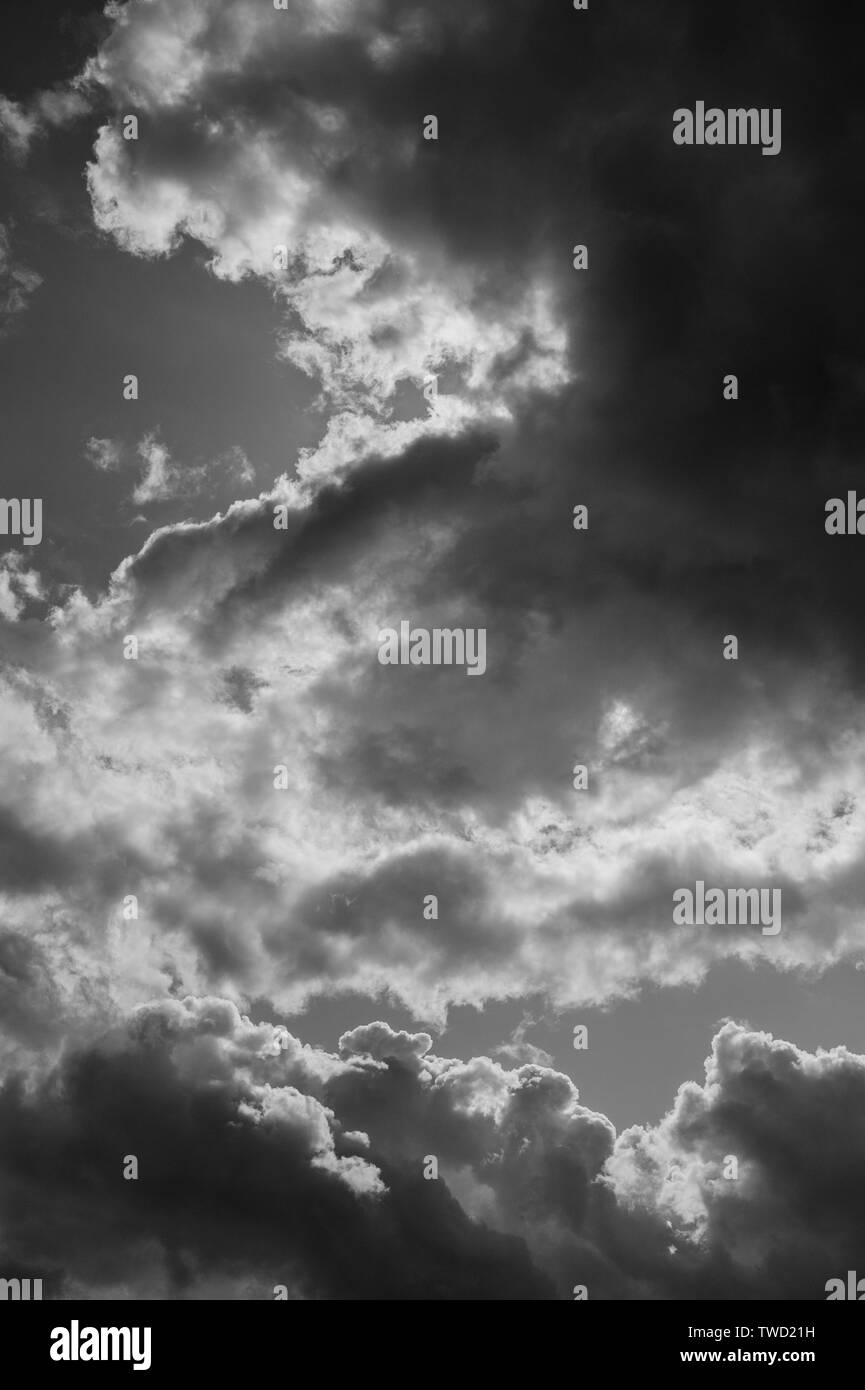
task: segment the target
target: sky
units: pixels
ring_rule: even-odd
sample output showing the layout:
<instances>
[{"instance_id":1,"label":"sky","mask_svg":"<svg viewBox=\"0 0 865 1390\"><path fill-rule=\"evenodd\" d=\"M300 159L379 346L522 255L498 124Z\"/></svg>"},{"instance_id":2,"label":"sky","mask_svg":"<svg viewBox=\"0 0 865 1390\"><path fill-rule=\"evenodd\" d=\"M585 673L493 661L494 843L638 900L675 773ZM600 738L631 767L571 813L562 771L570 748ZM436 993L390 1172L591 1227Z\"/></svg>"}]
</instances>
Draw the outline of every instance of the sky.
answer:
<instances>
[{"instance_id":1,"label":"sky","mask_svg":"<svg viewBox=\"0 0 865 1390\"><path fill-rule=\"evenodd\" d=\"M814 1299L863 1257L865 1218L857 1176L865 1158L865 745L859 536L826 532L827 502L858 488L864 405L861 19L778 0L714 7L530 0L285 0L141 0L7 5L0 71L0 386L4 499L42 499L42 537L0 536L0 1277L39 1277L53 1299ZM676 144L673 112L696 106L780 110L781 148ZM401 625L486 633L486 669L380 661L381 632ZM674 894L696 886L780 893L781 923L676 921Z\"/></svg>"}]
</instances>

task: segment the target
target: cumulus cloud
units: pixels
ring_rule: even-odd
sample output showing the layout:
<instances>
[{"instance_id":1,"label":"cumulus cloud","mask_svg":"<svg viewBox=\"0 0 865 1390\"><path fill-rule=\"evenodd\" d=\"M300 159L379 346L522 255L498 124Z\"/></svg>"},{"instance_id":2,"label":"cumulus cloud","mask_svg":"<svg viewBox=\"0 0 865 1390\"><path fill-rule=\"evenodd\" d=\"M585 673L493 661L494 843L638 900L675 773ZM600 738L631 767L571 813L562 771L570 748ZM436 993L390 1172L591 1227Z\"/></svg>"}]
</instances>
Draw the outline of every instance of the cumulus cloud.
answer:
<instances>
[{"instance_id":1,"label":"cumulus cloud","mask_svg":"<svg viewBox=\"0 0 865 1390\"><path fill-rule=\"evenodd\" d=\"M446 1288L459 1298L542 1296L550 1290L518 1239L476 1226L442 1184L424 1183L419 1163L403 1162L384 1145L381 1165L371 1156L369 1135L340 1121L364 1095L391 1113L395 1099L391 1066L360 1050L345 1061L302 1045L280 1026L252 1024L224 1000L187 999L139 1009L125 1026L69 1057L32 1092L10 1076L0 1094L0 1164L5 1172L2 1247L5 1260L46 1265L54 1297L201 1297L221 1277L231 1297L270 1297L282 1283L309 1297L439 1297ZM64 1209L67 1218L56 1226L16 1218L16 1201L39 1192L43 1216ZM138 1159L138 1183L123 1182L123 1164L130 1153ZM215 1211L234 1215L214 1226Z\"/></svg>"},{"instance_id":2,"label":"cumulus cloud","mask_svg":"<svg viewBox=\"0 0 865 1390\"><path fill-rule=\"evenodd\" d=\"M586 1284L590 1297L821 1298L826 1281L855 1261L864 1230L857 1190L864 1136L855 1117L865 1082L865 1059L840 1049L814 1055L731 1023L715 1037L704 1084L686 1083L661 1124L616 1135L610 1121L580 1104L570 1079L538 1063L510 1069L482 1056L464 1062L433 1053L429 1035L394 1031L379 1021L343 1035L338 1055L303 1044L279 1024L253 1023L224 999L186 998L140 1007L125 1024L76 1049L29 1087L13 1073L0 1091L3 1257L47 1276L51 1297L210 1297L269 1298L282 1283L301 1297L570 1298L573 1284ZM138 1180L124 1182L121 1169L131 1154L138 1159ZM738 1155L738 1177L722 1177L725 1157ZM438 1162L437 1178L422 1176L431 1156Z\"/></svg>"},{"instance_id":3,"label":"cumulus cloud","mask_svg":"<svg viewBox=\"0 0 865 1390\"><path fill-rule=\"evenodd\" d=\"M415 67L455 41L464 24L448 6L433 19L395 19L386 62L380 42L389 23L384 5L328 10L327 23L312 23L305 4L280 13L248 2L234 7L156 4L119 11L114 31L86 70L86 79L118 112L134 105L146 123L147 141L124 142L115 119L100 128L87 177L97 224L135 255L169 255L185 236L201 242L212 252L211 269L220 278L261 277L282 301L293 324L281 335L281 355L318 380L332 414L321 448L309 450L299 470L312 484L349 468L370 446L399 448L431 431L448 433L483 418L509 419L515 399L529 390L559 390L569 378L565 329L541 263L532 264L521 284L508 287L476 264L459 265L438 253L422 227L395 225L378 204L383 180L400 180L416 191L436 153L421 137L421 112L396 122L393 101ZM399 384L412 382L418 393L430 376L446 369L460 375L460 394L442 397L433 422L424 407L411 425L392 418ZM490 25L488 6L464 28L475 53ZM348 82L331 59L340 48L356 65L356 78ZM346 171L367 168L366 185L354 186ZM181 130L188 152L180 161L171 151ZM201 118L202 106L220 114Z\"/></svg>"},{"instance_id":4,"label":"cumulus cloud","mask_svg":"<svg viewBox=\"0 0 865 1390\"><path fill-rule=\"evenodd\" d=\"M857 1187L865 1132L861 1121L865 1058L840 1047L811 1054L788 1043L730 1022L714 1038L704 1084L683 1084L673 1109L657 1127L628 1129L620 1135L602 1177L625 1211L664 1219L689 1278L695 1273L706 1296L793 1299L825 1298L825 1281L839 1275L861 1258L863 1213Z\"/></svg>"},{"instance_id":5,"label":"cumulus cloud","mask_svg":"<svg viewBox=\"0 0 865 1390\"><path fill-rule=\"evenodd\" d=\"M93 834L100 846L57 891L71 955L56 928L45 948L85 978L89 953L97 955L108 999L178 977L188 990L227 989L241 1005L263 993L284 1009L351 987L392 991L421 1019L440 1022L449 1005L541 992L560 1007L629 995L647 978L666 984L696 982L723 957L818 969L863 949L857 902L862 839L864 734L849 710L817 759L788 742L786 726L750 692L730 692L717 707L714 726L688 722L685 695L705 679L701 669L654 667L655 687L644 685L655 639L649 630L621 655L617 699L610 699L604 610L558 623L490 607L486 691L456 670L382 668L376 658L378 629L408 612L416 622L476 625L477 612L453 580L462 527L509 504L500 487L468 481L484 447L475 441L361 468L348 485L288 511L288 530L274 529L273 500L239 503L215 521L164 528L116 574L109 596L92 603L80 595L55 608L51 626L27 642L39 676L7 682L3 695L8 752L27 790L8 800L9 815L51 828L63 845ZM783 892L783 929L774 939L752 928L673 927L672 893L697 878L724 886L776 883ZM130 960L116 914L125 891L149 905ZM589 795L573 793L570 770L576 753L593 769ZM40 711L48 697L65 711L65 727L42 724ZM459 522L438 501L456 488L466 501ZM584 652L578 680L560 660L570 644ZM421 911L427 893L440 896L434 931ZM123 661L123 638L138 635L139 661ZM807 672L794 695L807 708ZM287 787L275 788L276 769L288 767ZM56 816L58 777L63 786L63 817ZM750 743L735 747L747 718ZM33 899L35 933L43 902Z\"/></svg>"},{"instance_id":6,"label":"cumulus cloud","mask_svg":"<svg viewBox=\"0 0 865 1390\"><path fill-rule=\"evenodd\" d=\"M47 955L75 1011L81 992L109 1013L178 982L189 991L225 990L242 1006L262 995L284 1010L351 988L392 993L424 1021L440 1023L451 1005L543 994L558 1008L628 996L648 979L667 985L698 982L714 962L729 957L811 970L862 952L860 892L865 733L837 695L838 733L821 741L819 760L751 690L725 694L710 723L689 716L685 697L705 681L704 670L653 664L654 633L633 631L634 649L620 653L616 699L610 698L606 608L562 621L490 607L487 687L451 669L383 668L376 659L378 629L408 612L415 622L476 625L478 613L454 579L463 531L509 504L501 484L470 482L485 445L473 440L360 468L348 484L288 510L288 530L274 529L273 499L237 503L222 519L164 528L116 572L109 595L94 602L77 593L54 609L50 624L18 648L33 670L8 669L2 691L4 752L16 774L0 797L11 823L52 837L62 868L20 885L7 903ZM724 886L781 885L783 931L769 939L756 927L673 927L672 891L698 878ZM589 796L572 792L570 770L577 751L593 772ZM119 913L127 892L148 906L132 932ZM804 711L813 697L805 671L789 691ZM562 659L568 645L584 653L577 680ZM440 897L434 928L421 911L427 893ZM459 521L443 505L454 489L465 499ZM123 660L124 637L138 636L139 660ZM287 786L274 786L279 767L288 768Z\"/></svg>"}]
</instances>

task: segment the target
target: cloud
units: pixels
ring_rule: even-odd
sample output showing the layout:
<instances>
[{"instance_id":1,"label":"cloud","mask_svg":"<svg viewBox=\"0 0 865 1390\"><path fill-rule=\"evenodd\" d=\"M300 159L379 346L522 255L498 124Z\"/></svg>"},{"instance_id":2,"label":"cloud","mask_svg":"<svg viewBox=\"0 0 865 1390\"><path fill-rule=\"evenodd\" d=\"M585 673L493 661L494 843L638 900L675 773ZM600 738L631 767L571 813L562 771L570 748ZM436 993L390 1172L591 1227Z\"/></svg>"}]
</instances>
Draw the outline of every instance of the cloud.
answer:
<instances>
[{"instance_id":1,"label":"cloud","mask_svg":"<svg viewBox=\"0 0 865 1390\"><path fill-rule=\"evenodd\" d=\"M33 1091L11 1076L0 1093L0 1165L4 1170L3 1259L46 1267L52 1297L200 1297L213 1279L223 1279L233 1297L272 1297L275 1285L287 1284L308 1297L539 1297L550 1290L518 1240L474 1225L442 1185L424 1183L420 1165L387 1160L384 1171L369 1155L369 1136L343 1125L334 1106L351 1110L351 1095L373 1088L382 1065L365 1053L344 1061L302 1045L279 1026L252 1024L224 1001L187 999L140 1009L125 1026L69 1057ZM21 1220L17 1201L39 1192L43 1221ZM123 1166L129 1153L138 1158L138 1182L123 1182ZM55 1226L49 1214L63 1208L67 1219ZM386 1067L382 1103L389 1104Z\"/></svg>"},{"instance_id":2,"label":"cloud","mask_svg":"<svg viewBox=\"0 0 865 1390\"><path fill-rule=\"evenodd\" d=\"M122 449L120 441L108 439L92 437L85 443L85 454L89 462L97 469L101 471L116 471L120 465Z\"/></svg>"},{"instance_id":3,"label":"cloud","mask_svg":"<svg viewBox=\"0 0 865 1390\"><path fill-rule=\"evenodd\" d=\"M0 130L9 150L16 159L20 160L25 157L38 125L35 115L29 113L19 105L4 96L0 96Z\"/></svg>"},{"instance_id":4,"label":"cloud","mask_svg":"<svg viewBox=\"0 0 865 1390\"><path fill-rule=\"evenodd\" d=\"M0 616L11 623L19 619L28 601L45 597L42 581L38 573L27 567L27 562L21 552L10 551L0 557Z\"/></svg>"},{"instance_id":5,"label":"cloud","mask_svg":"<svg viewBox=\"0 0 865 1390\"><path fill-rule=\"evenodd\" d=\"M652 625L617 608L616 595L569 616L543 612L560 598L542 586L528 609L502 590L477 607L469 556L510 511L511 491L482 471L489 442L471 437L447 444L424 441L400 459L368 461L344 484L288 509L288 530L274 529L273 496L234 504L223 517L162 528L115 575L108 594L91 602L78 592L61 599L43 630L19 634L11 655L33 669L26 680L11 667L1 690L5 751L15 775L0 805L29 824L42 826L73 854L74 878L20 887L9 904L47 956L74 1019L84 1002L103 1017L171 988L225 992L241 1007L264 997L284 1011L351 989L395 996L422 1022L440 1024L452 1005L541 994L557 1009L633 996L648 979L662 986L699 982L718 960L767 961L784 970L819 970L862 952L860 896L865 732L842 687L792 671L786 697L734 686L701 708L699 698L720 685L701 654L668 668ZM416 623L487 626L489 668L480 682L445 669L383 668L376 659L378 630L406 615ZM723 886L779 885L783 900L783 931L768 939L757 928L674 927L672 892L698 879ZM807 710L834 709L836 734L813 745ZM592 769L589 793L574 793L570 771L577 757ZM119 905L130 892L143 904L140 923L124 923ZM438 922L425 921L422 904L430 892L439 896ZM124 637L138 637L138 661L123 660ZM165 449L163 481L182 475ZM44 716L47 708L64 710L63 726ZM289 769L284 789L274 786L279 767ZM752 655L768 681L772 664Z\"/></svg>"},{"instance_id":6,"label":"cloud","mask_svg":"<svg viewBox=\"0 0 865 1390\"><path fill-rule=\"evenodd\" d=\"M535 1021L530 1015L525 1014L508 1041L493 1049L493 1055L504 1058L509 1061L519 1063L532 1063L551 1068L554 1059L548 1052L526 1041L525 1034Z\"/></svg>"},{"instance_id":7,"label":"cloud","mask_svg":"<svg viewBox=\"0 0 865 1390\"><path fill-rule=\"evenodd\" d=\"M729 1022L715 1036L703 1086L690 1082L680 1088L675 1106L658 1127L628 1129L620 1135L603 1175L621 1206L633 1214L648 1213L669 1223L688 1278L696 1274L701 1296L792 1299L825 1298L825 1281L855 1266L861 1251L863 1216L856 1175L861 1166L865 1130L859 1118L865 1077L865 1059L841 1047L810 1054L789 1043ZM738 1162L738 1176L731 1178L730 1157Z\"/></svg>"},{"instance_id":8,"label":"cloud","mask_svg":"<svg viewBox=\"0 0 865 1390\"><path fill-rule=\"evenodd\" d=\"M11 327L13 320L27 308L30 297L43 282L41 275L13 260L10 241L9 229L0 223L0 335L7 333Z\"/></svg>"},{"instance_id":9,"label":"cloud","mask_svg":"<svg viewBox=\"0 0 865 1390\"><path fill-rule=\"evenodd\" d=\"M142 475L132 494L132 500L136 505L163 500L174 495L182 485L182 475L175 467L165 446L153 434L147 434L138 444L138 454L144 466Z\"/></svg>"},{"instance_id":10,"label":"cloud","mask_svg":"<svg viewBox=\"0 0 865 1390\"><path fill-rule=\"evenodd\" d=\"M343 1035L338 1056L303 1044L280 1025L251 1022L224 999L186 998L140 1007L126 1023L75 1049L28 1087L13 1073L0 1091L3 1246L5 1264L45 1272L51 1297L208 1297L217 1279L228 1297L270 1298L282 1283L304 1298L571 1298L573 1284L587 1284L590 1298L823 1298L826 1280L855 1265L864 1225L857 1187L864 1138L857 1121L865 1078L865 1059L840 1049L814 1055L731 1023L715 1036L704 1084L686 1083L661 1124L616 1135L608 1119L581 1105L570 1079L541 1064L505 1068L485 1056L462 1061L434 1054L429 1035L396 1032L380 1021ZM138 1181L121 1178L129 1154L138 1158ZM739 1155L738 1178L722 1176L729 1154ZM422 1176L431 1155L439 1163L436 1180Z\"/></svg>"},{"instance_id":11,"label":"cloud","mask_svg":"<svg viewBox=\"0 0 865 1390\"><path fill-rule=\"evenodd\" d=\"M203 494L211 490L218 476L236 486L244 486L254 481L254 469L243 450L235 445L207 463L183 467L175 461L155 430L144 435L138 443L136 453L140 475L132 493L131 501L137 506ZM85 456L98 471L113 472L132 465L136 460L125 451L122 441L91 437L85 444Z\"/></svg>"},{"instance_id":12,"label":"cloud","mask_svg":"<svg viewBox=\"0 0 865 1390\"><path fill-rule=\"evenodd\" d=\"M210 487L216 474L220 473L238 485L247 484L254 480L254 471L243 450L236 446L215 459L212 463L182 468L171 457L168 450L155 433L149 433L139 441L137 453L144 466L142 474L132 494L133 504L139 505L202 493Z\"/></svg>"},{"instance_id":13,"label":"cloud","mask_svg":"<svg viewBox=\"0 0 865 1390\"><path fill-rule=\"evenodd\" d=\"M90 110L90 103L84 92L73 83L37 93L28 103L18 103L0 94L0 134L13 158L20 163L26 159L34 140L45 136L51 129L65 127L82 117Z\"/></svg>"},{"instance_id":14,"label":"cloud","mask_svg":"<svg viewBox=\"0 0 865 1390\"><path fill-rule=\"evenodd\" d=\"M87 177L96 223L130 252L150 257L171 254L187 236L209 248L213 273L229 281L257 275L285 305L288 326L281 335L280 354L319 382L331 416L321 447L307 451L299 472L313 484L350 468L369 447L404 447L410 440L490 418L509 419L515 402L528 391L557 391L569 380L564 329L550 280L540 264L530 264L519 285L492 284L481 266L442 258L422 225L395 226L378 198L382 180L398 179L417 192L424 167L437 164L437 151L421 138L422 113L396 121L393 104L413 69L456 41L463 26L449 7L434 20L396 20L391 39L381 48L387 7L373 4L356 13L334 7L323 24L313 23L304 4L281 13L247 3L230 7L156 4L118 11L116 25L83 77L118 112L135 107L145 130L138 143L122 140L116 117L99 130ZM461 392L440 397L434 420L419 392L431 375L458 372ZM394 419L397 389L410 382L418 392L418 417L411 423ZM487 33L491 14L487 5L467 30L474 54ZM347 168L369 169L368 186L353 187ZM357 74L347 82L341 68L350 58Z\"/></svg>"}]
</instances>

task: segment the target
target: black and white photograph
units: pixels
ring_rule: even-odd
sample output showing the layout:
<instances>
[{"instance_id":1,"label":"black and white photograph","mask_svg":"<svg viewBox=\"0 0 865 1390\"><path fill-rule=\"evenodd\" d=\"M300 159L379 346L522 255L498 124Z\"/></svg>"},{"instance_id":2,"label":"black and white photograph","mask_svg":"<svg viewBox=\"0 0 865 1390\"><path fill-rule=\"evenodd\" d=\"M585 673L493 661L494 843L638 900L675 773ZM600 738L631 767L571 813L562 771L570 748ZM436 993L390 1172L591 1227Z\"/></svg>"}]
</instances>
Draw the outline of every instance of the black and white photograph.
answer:
<instances>
[{"instance_id":1,"label":"black and white photograph","mask_svg":"<svg viewBox=\"0 0 865 1390\"><path fill-rule=\"evenodd\" d=\"M119 1358L148 1369L144 1303L567 1301L567 1327L591 1329L605 1304L688 1304L669 1358L732 1352L710 1329L747 1324L736 1359L813 1360L815 1343L800 1335L817 1303L865 1301L865 16L789 0L5 0L0 23L0 1327L11 1329L25 1302L57 1304L37 1364ZM761 1303L789 1304L787 1341L760 1343Z\"/></svg>"}]
</instances>

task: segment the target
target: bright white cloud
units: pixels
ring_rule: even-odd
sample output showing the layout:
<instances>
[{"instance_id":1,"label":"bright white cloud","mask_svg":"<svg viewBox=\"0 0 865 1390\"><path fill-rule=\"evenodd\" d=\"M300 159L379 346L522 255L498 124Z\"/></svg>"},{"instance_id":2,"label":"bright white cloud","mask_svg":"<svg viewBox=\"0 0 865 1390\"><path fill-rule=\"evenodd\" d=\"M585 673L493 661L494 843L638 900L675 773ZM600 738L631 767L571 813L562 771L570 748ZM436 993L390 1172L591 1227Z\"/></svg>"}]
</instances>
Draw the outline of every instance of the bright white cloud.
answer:
<instances>
[{"instance_id":1,"label":"bright white cloud","mask_svg":"<svg viewBox=\"0 0 865 1390\"><path fill-rule=\"evenodd\" d=\"M524 289L506 300L489 293L480 273L432 258L426 245L414 245L412 232L397 240L367 211L341 197L328 172L375 149L377 158L399 179L419 156L419 140L386 129L356 95L335 87L325 96L266 102L274 81L273 51L283 54L289 67L320 63L336 33L368 33L372 42L384 11L378 3L352 7L294 5L285 14L257 4L168 5L157 2L119 10L115 29L87 70L86 81L105 90L119 110L135 108L151 123L146 142L124 142L117 121L100 128L87 174L96 224L130 252L145 256L169 255L187 235L209 248L213 274L234 281L250 275L264 279L285 304L289 324L279 345L282 356L322 383L321 403L333 412L320 448L306 452L300 468L306 484L316 485L354 465L366 450L396 451L406 440L486 419L509 419L514 399L528 391L558 391L569 379L566 334L544 275L529 266ZM406 15L393 39L398 54L435 45L454 18L448 6L438 18ZM420 394L427 377L444 370L460 372L459 400L443 399L434 420ZM402 382L418 390L418 418L409 425L393 422L394 395ZM174 127L183 128L197 155L193 160L162 158L158 149ZM259 111L256 121L242 98L254 89ZM202 116L202 103L219 116Z\"/></svg>"}]
</instances>

